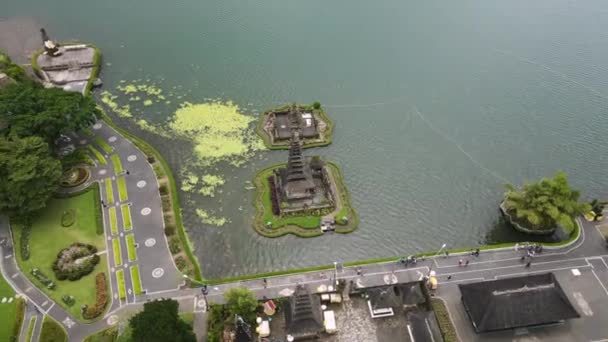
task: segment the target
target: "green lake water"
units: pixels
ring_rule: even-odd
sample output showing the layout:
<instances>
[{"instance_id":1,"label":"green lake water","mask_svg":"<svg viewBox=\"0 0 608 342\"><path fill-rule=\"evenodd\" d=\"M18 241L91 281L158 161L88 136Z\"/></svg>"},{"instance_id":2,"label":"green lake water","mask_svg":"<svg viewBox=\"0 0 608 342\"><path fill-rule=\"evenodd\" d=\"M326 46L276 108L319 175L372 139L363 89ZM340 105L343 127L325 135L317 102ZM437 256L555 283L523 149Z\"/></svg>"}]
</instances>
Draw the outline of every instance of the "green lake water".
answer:
<instances>
[{"instance_id":1,"label":"green lake water","mask_svg":"<svg viewBox=\"0 0 608 342\"><path fill-rule=\"evenodd\" d=\"M348 235L330 235L312 239L289 237L265 239L251 229L253 191L247 189L256 169L287 159L287 152L260 152L239 168L221 162L209 168L190 166L198 173L222 174L227 182L213 198L182 192L183 216L206 277L214 277L259 272L410 253L436 249L444 243L453 248L522 238L499 222L498 205L506 182L521 183L565 169L572 184L583 192L585 198L608 197L607 119L608 97L608 2L596 0L581 2L559 0L521 1L358 1L280 0L258 1L132 1L56 1L12 0L2 5L2 18L33 17L57 40L78 39L96 44L103 52L103 89L113 92L121 80L154 83L183 97L168 104L161 103L133 108L133 113L155 125L168 121L180 100L199 104L213 98L236 103L250 116L286 102L321 102L337 124L333 145L304 152L329 158L341 166L361 222L357 231ZM187 142L158 136L137 128L130 119L116 120L149 141L166 156L178 176L185 165L192 165L192 148ZM231 221L220 227L203 224L195 212L198 207Z\"/></svg>"}]
</instances>

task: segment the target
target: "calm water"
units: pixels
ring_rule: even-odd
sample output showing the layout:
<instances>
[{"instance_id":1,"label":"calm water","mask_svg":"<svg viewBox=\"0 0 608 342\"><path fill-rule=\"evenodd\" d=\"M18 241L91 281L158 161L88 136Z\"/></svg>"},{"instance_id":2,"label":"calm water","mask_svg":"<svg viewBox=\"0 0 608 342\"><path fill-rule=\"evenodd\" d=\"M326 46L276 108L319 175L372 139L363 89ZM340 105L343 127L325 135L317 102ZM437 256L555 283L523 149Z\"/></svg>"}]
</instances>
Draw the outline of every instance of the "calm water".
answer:
<instances>
[{"instance_id":1,"label":"calm water","mask_svg":"<svg viewBox=\"0 0 608 342\"><path fill-rule=\"evenodd\" d=\"M557 0L525 1L321 1L317 0L219 1L66 1L9 0L2 5L2 17L34 16L58 39L77 38L97 44L104 52L103 81L110 90L120 81L145 78L162 79L167 87L180 85L189 91L185 99L195 102L208 98L231 100L248 109L260 111L286 101L309 102L320 100L337 123L334 144L314 152L340 163L362 222L354 234L303 240L292 237L269 239L258 237L250 227L253 193L242 190L258 168L287 158L285 152L261 153L250 163L238 169L220 165L220 170L230 180L216 199L197 199L191 204L184 203L184 216L206 276L214 277L408 253L437 248L444 242L453 248L518 237L499 223L497 207L506 181L519 183L564 169L586 198L608 195L607 121L608 89L608 2L598 0L579 2ZM176 168L189 157L185 146L137 131L156 145ZM219 208L233 222L221 228L201 225L193 212L195 207ZM159 109L148 112L149 120L161 123L170 112Z\"/></svg>"}]
</instances>

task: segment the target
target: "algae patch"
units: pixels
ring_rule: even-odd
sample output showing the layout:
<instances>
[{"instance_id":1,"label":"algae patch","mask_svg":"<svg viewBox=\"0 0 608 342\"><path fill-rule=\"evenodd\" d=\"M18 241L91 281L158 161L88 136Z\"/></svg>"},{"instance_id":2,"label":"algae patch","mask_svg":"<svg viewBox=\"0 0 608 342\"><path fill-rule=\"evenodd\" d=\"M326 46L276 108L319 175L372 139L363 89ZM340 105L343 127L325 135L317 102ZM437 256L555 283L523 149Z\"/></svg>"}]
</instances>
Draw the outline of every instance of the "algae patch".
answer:
<instances>
[{"instance_id":1,"label":"algae patch","mask_svg":"<svg viewBox=\"0 0 608 342\"><path fill-rule=\"evenodd\" d=\"M202 223L216 226L220 227L224 225L229 222L229 220L225 218L221 217L215 217L211 215L203 209L197 208L195 211L198 217L200 218Z\"/></svg>"}]
</instances>

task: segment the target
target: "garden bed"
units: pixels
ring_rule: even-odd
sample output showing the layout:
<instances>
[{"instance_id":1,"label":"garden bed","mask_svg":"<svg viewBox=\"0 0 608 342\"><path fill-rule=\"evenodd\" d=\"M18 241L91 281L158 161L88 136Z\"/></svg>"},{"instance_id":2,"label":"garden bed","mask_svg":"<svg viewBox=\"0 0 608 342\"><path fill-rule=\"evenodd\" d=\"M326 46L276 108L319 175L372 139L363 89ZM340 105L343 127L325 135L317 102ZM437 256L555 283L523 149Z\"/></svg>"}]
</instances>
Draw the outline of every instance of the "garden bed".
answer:
<instances>
[{"instance_id":1,"label":"garden bed","mask_svg":"<svg viewBox=\"0 0 608 342\"><path fill-rule=\"evenodd\" d=\"M74 196L66 198L56 198L49 202L46 208L33 220L29 235L28 243L30 254L29 260L24 260L21 253L16 253L16 259L23 274L27 277L52 299L73 316L81 320L80 305L95 302L94 273L87 275L76 281L61 281L56 278L52 266L58 252L70 244L78 242L93 245L100 251L105 250L105 237L96 233L104 227L96 227L100 223L98 219L101 209L96 200L95 196L99 196L98 191L89 191L90 188ZM66 227L61 226L62 214L69 209L74 210L77 220L72 226ZM55 284L55 289L50 289L41 285L40 280L30 272L34 269L37 269ZM15 242L20 241L24 230L24 226L12 225ZM94 268L98 271L107 271L107 258L100 258L100 263ZM73 296L75 300L75 305L69 306L60 299L64 296Z\"/></svg>"}]
</instances>

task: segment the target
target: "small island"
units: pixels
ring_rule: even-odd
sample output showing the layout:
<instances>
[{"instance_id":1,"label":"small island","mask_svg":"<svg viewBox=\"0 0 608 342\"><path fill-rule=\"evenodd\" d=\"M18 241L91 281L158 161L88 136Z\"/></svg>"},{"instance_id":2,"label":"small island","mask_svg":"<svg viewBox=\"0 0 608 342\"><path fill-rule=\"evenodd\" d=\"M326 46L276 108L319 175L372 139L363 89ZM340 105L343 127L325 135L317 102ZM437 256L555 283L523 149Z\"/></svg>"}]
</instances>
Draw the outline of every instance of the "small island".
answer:
<instances>
[{"instance_id":1,"label":"small island","mask_svg":"<svg viewBox=\"0 0 608 342\"><path fill-rule=\"evenodd\" d=\"M316 102L311 106L291 104L264 112L258 126L258 133L262 138L266 146L270 149L289 149L291 136L293 130L297 130L302 140L302 148L319 147L331 144L334 123L327 116L320 103Z\"/></svg>"},{"instance_id":2,"label":"small island","mask_svg":"<svg viewBox=\"0 0 608 342\"><path fill-rule=\"evenodd\" d=\"M264 169L257 174L254 180L256 191L255 203L256 207L256 216L254 222L254 227L257 232L266 237L276 237L291 233L301 237L312 237L321 235L325 232L334 230L339 233L347 233L354 230L358 222L355 210L351 207L348 193L342 181L341 173L337 165L323 160L319 156L305 157L302 153L302 143L300 139L298 130L293 130L289 147L289 155L287 164L278 164Z\"/></svg>"}]
</instances>

